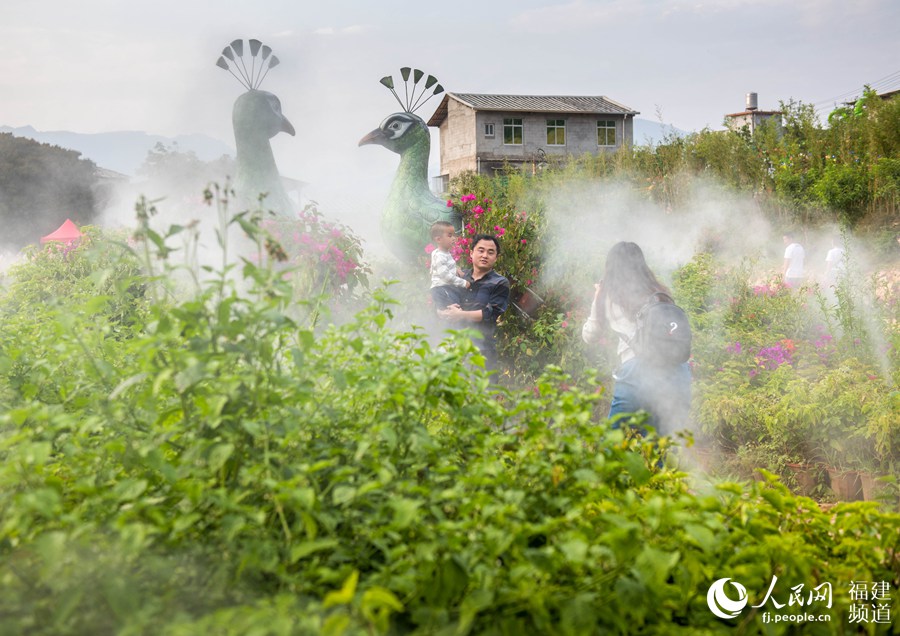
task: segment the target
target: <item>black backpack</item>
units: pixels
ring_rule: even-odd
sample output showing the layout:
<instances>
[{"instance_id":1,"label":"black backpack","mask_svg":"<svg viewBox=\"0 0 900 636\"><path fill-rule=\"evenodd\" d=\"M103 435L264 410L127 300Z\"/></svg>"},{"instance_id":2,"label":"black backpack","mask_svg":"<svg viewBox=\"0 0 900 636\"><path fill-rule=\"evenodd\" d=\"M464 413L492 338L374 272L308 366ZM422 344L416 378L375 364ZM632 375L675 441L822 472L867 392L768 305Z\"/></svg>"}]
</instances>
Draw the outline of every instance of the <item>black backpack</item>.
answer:
<instances>
[{"instance_id":1,"label":"black backpack","mask_svg":"<svg viewBox=\"0 0 900 636\"><path fill-rule=\"evenodd\" d=\"M652 295L647 302L638 312L635 317L637 329L629 344L639 358L658 366L674 366L687 362L691 354L692 334L688 318L684 310L676 305L671 297L664 293L659 292Z\"/></svg>"}]
</instances>

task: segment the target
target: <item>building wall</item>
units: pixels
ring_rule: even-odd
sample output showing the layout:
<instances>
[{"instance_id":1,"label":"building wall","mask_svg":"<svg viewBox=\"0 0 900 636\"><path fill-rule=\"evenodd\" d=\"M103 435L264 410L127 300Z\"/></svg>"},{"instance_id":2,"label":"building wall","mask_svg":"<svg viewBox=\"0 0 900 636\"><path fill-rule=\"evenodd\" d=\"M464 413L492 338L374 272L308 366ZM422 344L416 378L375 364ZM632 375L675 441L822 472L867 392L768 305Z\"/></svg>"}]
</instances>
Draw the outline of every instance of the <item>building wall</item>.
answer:
<instances>
[{"instance_id":1,"label":"building wall","mask_svg":"<svg viewBox=\"0 0 900 636\"><path fill-rule=\"evenodd\" d=\"M473 171L477 169L475 128L476 112L472 109L451 98L448 102L448 115L440 125L440 162L442 175L449 174L451 178L465 171Z\"/></svg>"},{"instance_id":2,"label":"building wall","mask_svg":"<svg viewBox=\"0 0 900 636\"><path fill-rule=\"evenodd\" d=\"M781 125L781 113L763 112L746 112L727 116L727 127L733 130L739 130L746 126L751 134L764 123L770 121L774 122L777 131L780 133Z\"/></svg>"},{"instance_id":3,"label":"building wall","mask_svg":"<svg viewBox=\"0 0 900 636\"><path fill-rule=\"evenodd\" d=\"M513 164L533 164L541 160L541 151L548 157L580 156L587 153L613 152L623 144L631 145L633 140L633 117L621 115L532 113L489 111L476 111L451 98L448 102L448 115L440 125L440 146L441 173L452 178L467 170L490 174L507 162ZM519 145L504 145L504 118L523 119L523 143ZM597 142L597 123L600 119L616 121L616 146L599 146ZM565 145L548 145L547 140L547 119L563 119L565 123ZM485 125L489 123L494 123L494 136L485 136Z\"/></svg>"}]
</instances>

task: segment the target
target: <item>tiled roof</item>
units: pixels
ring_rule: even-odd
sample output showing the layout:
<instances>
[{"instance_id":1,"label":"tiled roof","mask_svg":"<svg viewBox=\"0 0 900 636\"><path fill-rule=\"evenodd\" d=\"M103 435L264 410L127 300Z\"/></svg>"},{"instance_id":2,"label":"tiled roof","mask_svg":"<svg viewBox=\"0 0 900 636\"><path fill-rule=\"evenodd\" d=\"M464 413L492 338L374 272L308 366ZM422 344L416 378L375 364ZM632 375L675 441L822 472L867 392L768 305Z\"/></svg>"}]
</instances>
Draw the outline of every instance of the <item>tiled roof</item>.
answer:
<instances>
[{"instance_id":1,"label":"tiled roof","mask_svg":"<svg viewBox=\"0 0 900 636\"><path fill-rule=\"evenodd\" d=\"M586 113L635 115L640 113L628 107L603 96L537 96L455 93L447 93L428 123L431 126L438 126L447 117L447 101L452 98L476 110L483 111L507 111L551 113Z\"/></svg>"},{"instance_id":2,"label":"tiled roof","mask_svg":"<svg viewBox=\"0 0 900 636\"><path fill-rule=\"evenodd\" d=\"M749 115L779 115L784 113L781 111L774 111L752 110L745 110L745 111L724 115L727 117L735 117Z\"/></svg>"}]
</instances>

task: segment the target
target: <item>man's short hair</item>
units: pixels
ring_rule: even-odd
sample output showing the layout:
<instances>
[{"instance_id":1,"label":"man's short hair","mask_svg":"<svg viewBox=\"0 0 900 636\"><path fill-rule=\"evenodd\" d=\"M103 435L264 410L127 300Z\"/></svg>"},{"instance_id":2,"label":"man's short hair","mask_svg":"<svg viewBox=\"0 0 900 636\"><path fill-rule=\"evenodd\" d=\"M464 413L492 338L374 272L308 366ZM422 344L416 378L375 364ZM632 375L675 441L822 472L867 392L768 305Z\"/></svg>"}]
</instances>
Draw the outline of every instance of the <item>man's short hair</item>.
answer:
<instances>
[{"instance_id":1,"label":"man's short hair","mask_svg":"<svg viewBox=\"0 0 900 636\"><path fill-rule=\"evenodd\" d=\"M491 241L495 244L497 253L499 255L501 250L500 245L499 239L495 236L490 234L478 234L473 237L471 245L471 250L474 250L478 243L484 240Z\"/></svg>"},{"instance_id":2,"label":"man's short hair","mask_svg":"<svg viewBox=\"0 0 900 636\"><path fill-rule=\"evenodd\" d=\"M455 231L453 224L447 221L435 221L431 226L430 233L431 231L431 238L433 239L440 235L444 233L449 229Z\"/></svg>"}]
</instances>

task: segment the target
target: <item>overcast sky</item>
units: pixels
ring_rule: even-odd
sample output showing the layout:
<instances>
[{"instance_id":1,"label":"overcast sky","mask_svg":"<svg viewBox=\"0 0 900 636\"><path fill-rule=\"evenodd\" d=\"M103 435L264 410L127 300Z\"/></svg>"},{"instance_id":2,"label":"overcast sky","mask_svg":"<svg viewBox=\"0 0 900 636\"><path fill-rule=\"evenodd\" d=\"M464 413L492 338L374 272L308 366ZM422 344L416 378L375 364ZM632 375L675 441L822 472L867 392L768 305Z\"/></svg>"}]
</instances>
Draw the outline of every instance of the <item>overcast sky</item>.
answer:
<instances>
[{"instance_id":1,"label":"overcast sky","mask_svg":"<svg viewBox=\"0 0 900 636\"><path fill-rule=\"evenodd\" d=\"M605 95L641 112L641 116L686 129L719 128L724 114L743 110L745 92L758 92L760 109L776 109L778 101L793 98L823 106L856 93L864 83L880 82L882 88L900 88L900 2L893 0L460 0L454 2L255 0L251 2L172 0L4 0L0 17L0 125L83 132L138 130L167 135L205 133L232 144L231 105L243 89L229 74L214 65L223 47L236 38L260 38L282 61L261 87L278 95L298 134L293 139L281 134L273 143L282 173L313 182L324 169L365 179L367 167L396 165L396 158L382 148L356 148L356 142L398 106L377 80L408 64L435 75L448 91L523 94ZM417 113L427 119L437 104L437 97Z\"/></svg>"}]
</instances>

